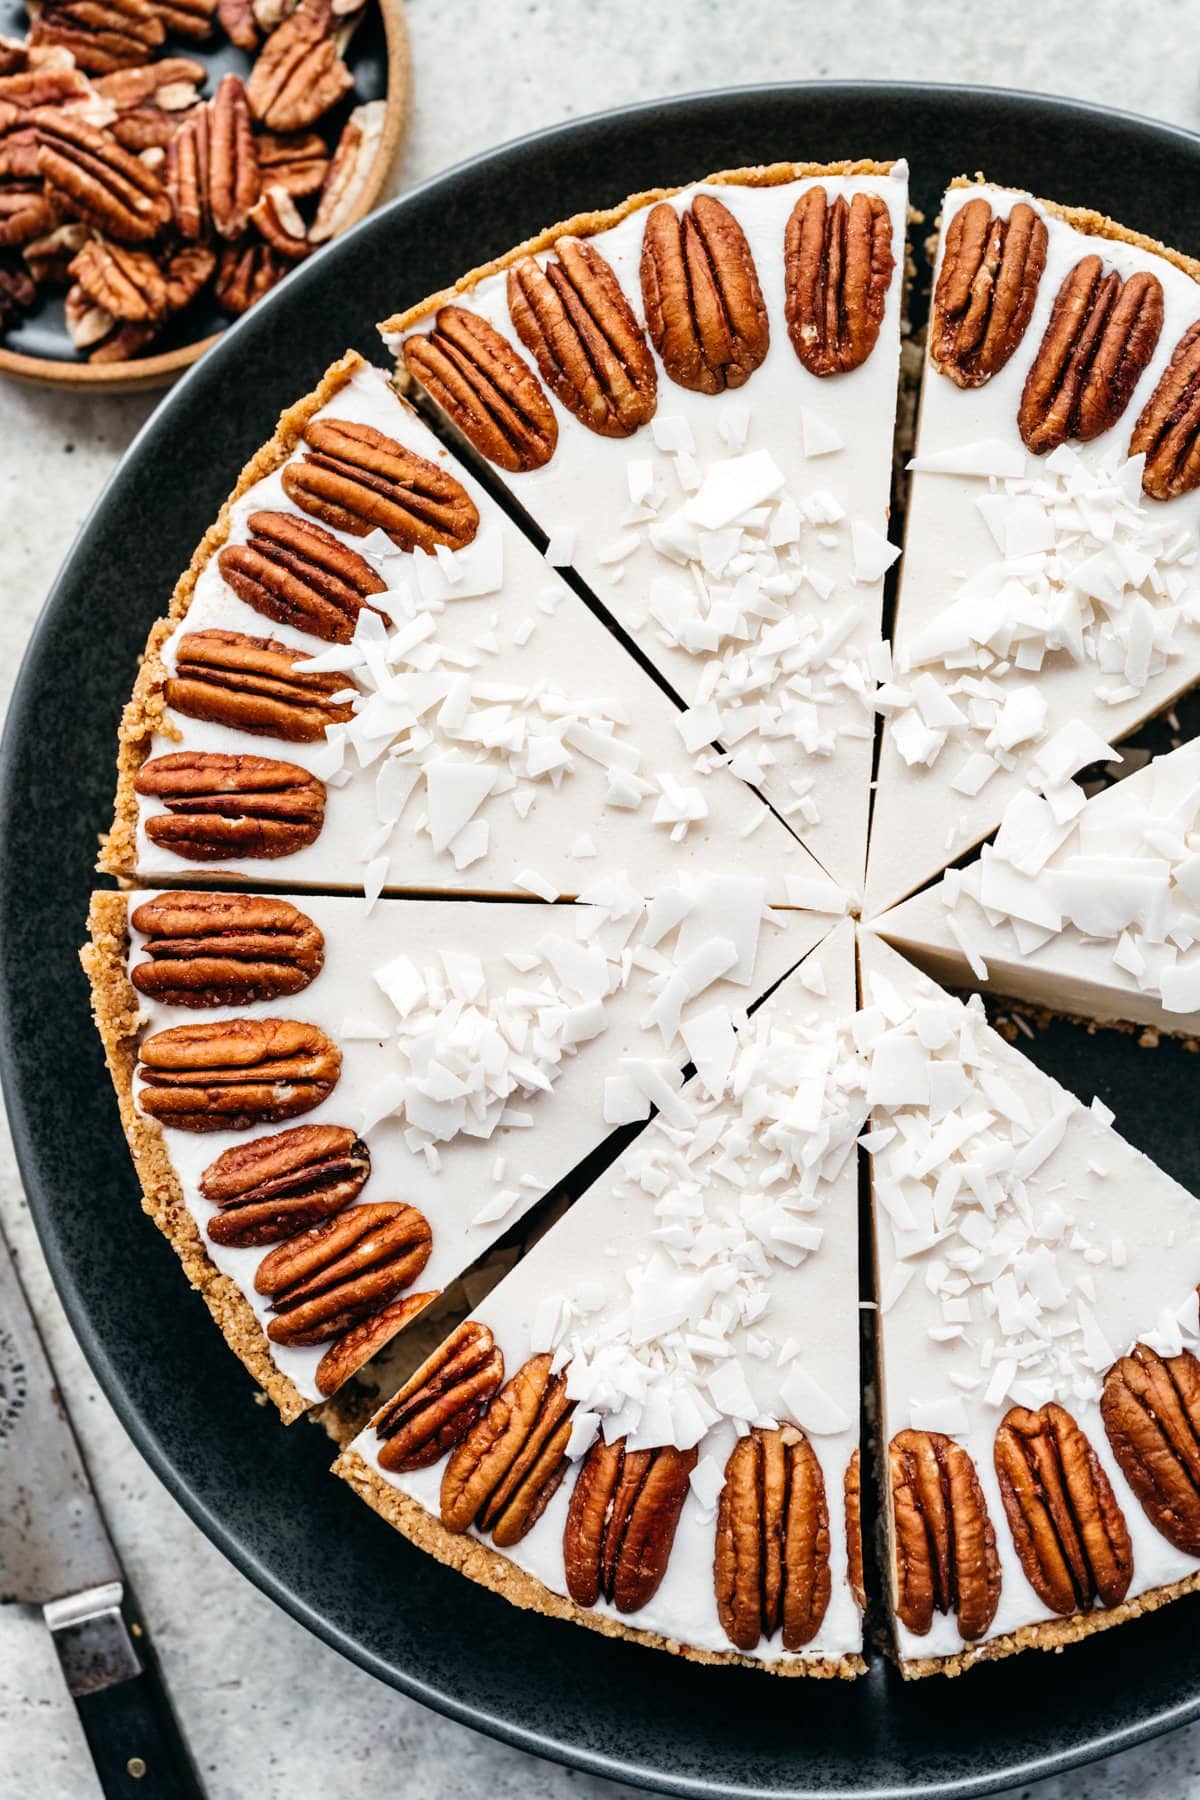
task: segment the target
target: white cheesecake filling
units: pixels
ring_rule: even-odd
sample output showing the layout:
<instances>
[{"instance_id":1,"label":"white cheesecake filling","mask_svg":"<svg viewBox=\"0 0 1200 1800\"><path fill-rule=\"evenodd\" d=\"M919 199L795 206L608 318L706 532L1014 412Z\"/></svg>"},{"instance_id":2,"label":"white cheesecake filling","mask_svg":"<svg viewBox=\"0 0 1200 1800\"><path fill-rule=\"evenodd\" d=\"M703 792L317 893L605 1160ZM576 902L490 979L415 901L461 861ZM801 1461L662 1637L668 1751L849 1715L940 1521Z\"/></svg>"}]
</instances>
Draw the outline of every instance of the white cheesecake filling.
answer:
<instances>
[{"instance_id":1,"label":"white cheesecake filling","mask_svg":"<svg viewBox=\"0 0 1200 1800\"><path fill-rule=\"evenodd\" d=\"M749 1653L768 1662L844 1657L861 1651L861 1619L847 1581L843 1483L858 1437L857 1137L865 1114L863 1071L849 1032L854 1005L853 927L838 926L706 1070L717 1100L698 1073L681 1093L677 1112L657 1120L473 1313L493 1331L511 1377L530 1355L553 1350L577 1405L569 1454L577 1462L598 1433L642 1448L664 1443L701 1448L663 1582L649 1603L635 1614L619 1615L603 1600L595 1611L692 1646L732 1653L717 1614L712 1571L716 1510L725 1464L740 1432L787 1419L804 1427L823 1469L830 1529L831 1600L817 1636L803 1652L785 1653L776 1638ZM561 1541L575 1469L571 1469L542 1517L506 1556L557 1594L566 1594ZM378 1467L379 1440L369 1427L354 1446L379 1475L437 1515L443 1464L399 1476Z\"/></svg>"},{"instance_id":2,"label":"white cheesecake filling","mask_svg":"<svg viewBox=\"0 0 1200 1800\"><path fill-rule=\"evenodd\" d=\"M1200 676L1200 491L1160 504L1141 493L1142 459L1127 455L1131 432L1180 339L1200 313L1200 286L1174 264L1140 247L1079 231L1019 193L983 184L949 190L943 204L939 270L947 226L962 206L980 195L1004 218L1019 199L1039 209L1049 231L1046 263L1025 337L1007 364L983 386L963 391L926 361L905 530L905 557L895 630L893 679L876 699L886 718L870 854L867 912L874 915L901 900L997 827L1009 801L1030 779L1045 780L1038 753L1064 724L1083 726L1101 743L1116 741L1171 702ZM1163 285L1165 321L1156 350L1117 423L1088 444L1069 443L1042 458L1027 454L1016 426L1022 390L1064 277L1088 253L1123 276L1150 269Z\"/></svg>"},{"instance_id":3,"label":"white cheesecake filling","mask_svg":"<svg viewBox=\"0 0 1200 1800\"><path fill-rule=\"evenodd\" d=\"M694 184L669 200L677 213L707 192L733 213L749 242L769 319L770 343L765 360L742 387L708 395L682 389L659 367L657 413L649 425L624 441L597 436L550 396L558 424L558 448L542 468L501 477L550 539L549 558L574 567L686 702L696 742L720 741L735 768L762 789L839 883L861 893L874 732L870 702L879 663L883 574L900 552L887 540L907 212L907 165L898 161L888 175L820 176L767 187ZM789 339L785 314L784 237L797 198L819 184L832 200L865 192L883 197L890 215L895 266L877 342L864 364L850 372L820 379L802 366ZM589 239L611 265L636 316L643 319L640 266L647 207ZM515 342L503 272L455 298Z\"/></svg>"},{"instance_id":4,"label":"white cheesecake filling","mask_svg":"<svg viewBox=\"0 0 1200 1800\"><path fill-rule=\"evenodd\" d=\"M670 892L654 907L615 889L606 904L550 907L536 902L382 901L365 920L356 900L300 895L295 899L326 937L324 967L301 993L236 1009L238 1017L289 1017L318 1025L342 1052L341 1074L329 1097L308 1114L245 1131L192 1133L164 1126L163 1137L184 1198L213 1264L237 1284L266 1330L270 1303L252 1285L265 1251L212 1243L206 1228L218 1209L199 1190L204 1171L230 1147L307 1123L345 1125L366 1139L372 1167L361 1202L404 1200L424 1213L434 1233L430 1257L412 1291L444 1288L625 1120L649 1117L652 1095L677 1090L690 1055L685 1038L692 1020L720 1004L739 1016L820 940L830 920L788 911L764 917L761 884L713 881ZM270 1345L272 1358L308 1401L318 1399L314 1373L326 1348ZM222 1012L170 1006L141 996L144 1034L225 1016ZM693 937L729 947L726 955L699 968ZM144 960L145 936L131 926L130 967Z\"/></svg>"},{"instance_id":5,"label":"white cheesecake filling","mask_svg":"<svg viewBox=\"0 0 1200 1800\"><path fill-rule=\"evenodd\" d=\"M327 783L324 824L315 841L277 860L231 858L219 865L197 864L153 843L144 826L162 802L140 799L136 875L148 883L171 876L364 890L370 902L384 889L575 896L600 869L625 871L641 894L707 868L768 877L778 904L838 903L830 880L755 794L704 750L686 749L678 710L441 445L377 370L363 367L316 416L371 425L456 475L481 513L478 537L464 551L431 557L402 553L378 531L364 540L333 534L375 562L389 589L376 600L391 611L387 623L364 610L353 646L333 646L263 616L232 593L214 555L200 575L189 610L163 649L167 673L173 675L180 637L206 629L234 630L304 650L316 669L343 669L360 695L358 716L317 743L298 744L167 711L151 756L186 750L251 754L296 763ZM233 507L228 543L247 542L250 514L266 510L302 517L275 472L250 488Z\"/></svg>"}]
</instances>

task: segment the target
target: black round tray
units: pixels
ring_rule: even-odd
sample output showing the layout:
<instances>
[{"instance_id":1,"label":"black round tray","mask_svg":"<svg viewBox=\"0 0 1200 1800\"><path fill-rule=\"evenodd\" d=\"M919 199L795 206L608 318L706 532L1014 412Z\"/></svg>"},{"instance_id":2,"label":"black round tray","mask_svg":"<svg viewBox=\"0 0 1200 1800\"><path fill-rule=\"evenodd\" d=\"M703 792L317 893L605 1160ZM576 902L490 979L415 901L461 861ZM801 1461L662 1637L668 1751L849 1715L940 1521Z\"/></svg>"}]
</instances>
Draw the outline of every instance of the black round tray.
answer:
<instances>
[{"instance_id":1,"label":"black round tray","mask_svg":"<svg viewBox=\"0 0 1200 1800\"><path fill-rule=\"evenodd\" d=\"M812 83L689 97L604 115L524 139L440 177L369 219L239 324L172 392L145 427L82 531L35 630L10 714L0 768L0 1049L18 1153L45 1251L86 1355L140 1451L200 1526L249 1577L315 1632L383 1680L472 1727L579 1767L674 1794L765 1796L979 1794L1038 1777L1127 1746L1200 1714L1195 1603L1184 1602L1050 1659L1034 1653L955 1680L904 1684L880 1657L859 1683L811 1683L694 1666L518 1611L411 1548L327 1473L331 1448L319 1430L275 1423L182 1278L169 1247L143 1216L77 963L98 832L109 819L116 725L145 635L244 460L347 343L380 358L374 323L555 219L717 168L778 159L908 156L916 201L931 221L946 180L967 170L1100 210L1200 254L1200 138L1071 102L978 89ZM1058 1026L1039 1036L1032 1053L1085 1097L1100 1090L1129 1136L1199 1190L1194 1060L1172 1045L1145 1052L1131 1038Z\"/></svg>"}]
</instances>

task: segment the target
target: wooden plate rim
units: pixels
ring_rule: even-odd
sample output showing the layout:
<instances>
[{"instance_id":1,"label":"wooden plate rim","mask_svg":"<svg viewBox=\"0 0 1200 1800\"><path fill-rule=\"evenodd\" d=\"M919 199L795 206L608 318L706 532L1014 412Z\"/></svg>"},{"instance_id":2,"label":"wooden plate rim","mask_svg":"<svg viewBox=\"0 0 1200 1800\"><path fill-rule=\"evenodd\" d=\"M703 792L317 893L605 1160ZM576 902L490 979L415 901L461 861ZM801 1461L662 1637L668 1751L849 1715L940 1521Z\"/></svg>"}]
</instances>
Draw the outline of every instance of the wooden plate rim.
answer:
<instances>
[{"instance_id":1,"label":"wooden plate rim","mask_svg":"<svg viewBox=\"0 0 1200 1800\"><path fill-rule=\"evenodd\" d=\"M201 357L225 332L217 332L168 352L118 363L102 364L79 363L26 355L0 346L0 373L32 386L102 394L147 391L166 386ZM383 134L364 191L345 229L351 228L372 209L380 198L386 178L406 135L411 112L411 53L403 0L378 0L384 29L387 62L386 115Z\"/></svg>"}]
</instances>

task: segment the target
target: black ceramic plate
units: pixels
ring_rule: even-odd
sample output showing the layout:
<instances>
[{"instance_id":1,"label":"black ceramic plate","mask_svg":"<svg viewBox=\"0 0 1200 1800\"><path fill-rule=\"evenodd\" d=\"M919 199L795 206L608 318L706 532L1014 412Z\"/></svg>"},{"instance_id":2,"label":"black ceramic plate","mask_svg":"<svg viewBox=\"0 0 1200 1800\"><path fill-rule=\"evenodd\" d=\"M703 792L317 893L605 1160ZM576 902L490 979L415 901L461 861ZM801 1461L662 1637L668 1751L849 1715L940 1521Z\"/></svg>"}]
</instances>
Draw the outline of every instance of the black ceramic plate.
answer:
<instances>
[{"instance_id":1,"label":"black ceramic plate","mask_svg":"<svg viewBox=\"0 0 1200 1800\"><path fill-rule=\"evenodd\" d=\"M1093 1758L1200 1715L1196 1602L1185 1602L1051 1659L1032 1654L955 1681L904 1685L880 1659L860 1683L811 1683L696 1667L516 1610L413 1550L326 1472L330 1448L319 1431L275 1424L182 1280L170 1249L142 1215L77 963L98 830L109 818L115 728L146 632L245 458L347 343L378 356L374 323L556 218L724 166L786 158L909 157L916 201L931 220L944 182L966 169L1101 210L1200 254L1200 138L1071 103L987 91L895 86L797 85L691 98L618 112L544 133L472 162L392 204L302 270L193 369L149 421L82 532L35 632L8 723L0 796L0 956L6 1084L21 1164L46 1251L76 1329L100 1381L143 1454L204 1530L266 1593L372 1673L459 1720L546 1756L674 1794L776 1796L982 1794ZM1099 1090L1134 1140L1200 1193L1194 1060L1174 1046L1146 1052L1113 1032L1089 1036L1062 1026L1039 1036L1034 1054L1085 1097Z\"/></svg>"}]
</instances>

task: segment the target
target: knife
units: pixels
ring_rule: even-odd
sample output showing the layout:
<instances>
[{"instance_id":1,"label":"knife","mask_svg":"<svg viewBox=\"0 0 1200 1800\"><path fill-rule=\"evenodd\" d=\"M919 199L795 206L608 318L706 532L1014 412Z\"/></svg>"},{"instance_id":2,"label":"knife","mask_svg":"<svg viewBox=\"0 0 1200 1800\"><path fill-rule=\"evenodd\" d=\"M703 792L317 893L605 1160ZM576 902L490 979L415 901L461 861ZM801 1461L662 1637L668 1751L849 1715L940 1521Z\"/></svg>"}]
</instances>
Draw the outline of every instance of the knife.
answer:
<instances>
[{"instance_id":1,"label":"knife","mask_svg":"<svg viewBox=\"0 0 1200 1800\"><path fill-rule=\"evenodd\" d=\"M158 1664L126 1584L56 1382L5 1241L0 1232L0 1600L40 1605L84 1730L105 1800L203 1800L203 1793L171 1708Z\"/></svg>"}]
</instances>

